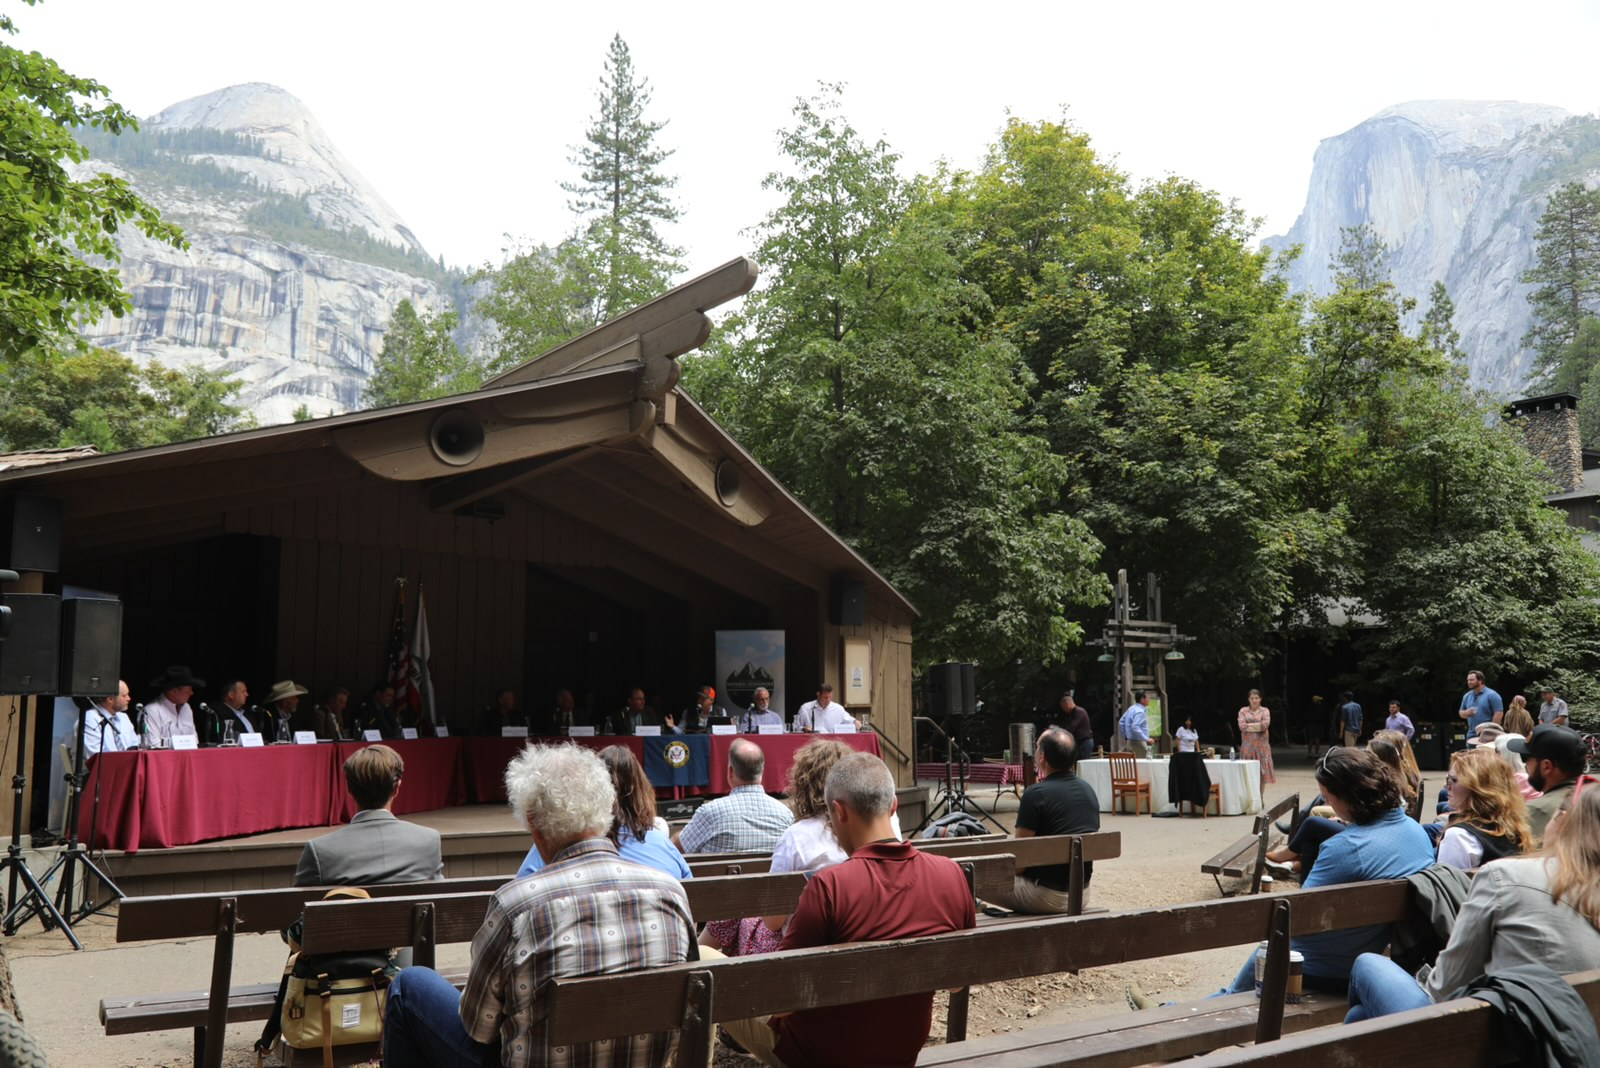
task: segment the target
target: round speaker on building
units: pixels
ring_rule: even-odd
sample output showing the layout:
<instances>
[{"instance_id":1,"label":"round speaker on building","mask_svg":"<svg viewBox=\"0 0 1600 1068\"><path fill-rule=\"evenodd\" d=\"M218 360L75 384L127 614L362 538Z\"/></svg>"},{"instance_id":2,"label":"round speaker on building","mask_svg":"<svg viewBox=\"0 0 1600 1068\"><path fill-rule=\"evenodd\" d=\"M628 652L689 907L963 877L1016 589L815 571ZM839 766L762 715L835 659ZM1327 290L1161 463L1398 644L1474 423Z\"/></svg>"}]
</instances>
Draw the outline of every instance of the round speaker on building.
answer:
<instances>
[{"instance_id":1,"label":"round speaker on building","mask_svg":"<svg viewBox=\"0 0 1600 1068\"><path fill-rule=\"evenodd\" d=\"M443 463L453 466L466 466L481 456L486 440L485 430L480 419L470 411L451 408L436 417L430 429L429 442L434 455Z\"/></svg>"}]
</instances>

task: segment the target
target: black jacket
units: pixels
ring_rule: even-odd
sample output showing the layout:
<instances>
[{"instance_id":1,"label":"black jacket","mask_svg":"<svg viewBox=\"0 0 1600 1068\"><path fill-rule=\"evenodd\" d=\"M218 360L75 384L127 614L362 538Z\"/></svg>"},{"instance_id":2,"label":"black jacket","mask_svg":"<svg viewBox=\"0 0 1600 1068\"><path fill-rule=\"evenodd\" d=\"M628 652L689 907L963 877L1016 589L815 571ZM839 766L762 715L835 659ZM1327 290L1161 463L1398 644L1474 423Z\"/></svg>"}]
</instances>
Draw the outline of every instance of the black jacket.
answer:
<instances>
[{"instance_id":1,"label":"black jacket","mask_svg":"<svg viewBox=\"0 0 1600 1068\"><path fill-rule=\"evenodd\" d=\"M1600 1035L1585 1001L1563 977L1541 965L1515 967L1480 977L1451 995L1451 999L1469 997L1487 1002L1502 1015L1501 1035L1517 1048L1520 1064L1555 1066L1562 1068L1600 1068Z\"/></svg>"}]
</instances>

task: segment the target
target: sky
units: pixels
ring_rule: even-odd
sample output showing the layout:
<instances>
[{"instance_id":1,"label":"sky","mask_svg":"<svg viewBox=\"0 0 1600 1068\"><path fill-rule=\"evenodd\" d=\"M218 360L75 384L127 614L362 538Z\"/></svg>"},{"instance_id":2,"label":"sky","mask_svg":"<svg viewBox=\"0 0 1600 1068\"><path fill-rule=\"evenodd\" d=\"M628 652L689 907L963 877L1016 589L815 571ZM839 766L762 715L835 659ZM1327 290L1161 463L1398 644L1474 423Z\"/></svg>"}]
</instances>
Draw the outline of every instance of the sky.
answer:
<instances>
[{"instance_id":1,"label":"sky","mask_svg":"<svg viewBox=\"0 0 1600 1068\"><path fill-rule=\"evenodd\" d=\"M1600 1L1528 0L1520 4L1423 0L1284 2L965 3L810 0L807 4L695 3L523 4L474 0L424 4L403 0L282 0L252 6L202 0L45 0L37 8L0 0L20 29L11 44L48 55L72 73L97 79L126 107L144 117L181 100L247 81L271 82L301 98L346 157L399 213L430 252L459 267L499 261L508 240L557 241L575 227L561 183L577 173L569 158L596 107L596 91L609 41L620 32L654 93L648 115L668 124L661 134L683 219L668 231L693 275L755 248L749 229L776 205L761 179L782 164L776 143L796 101L827 81L846 84L845 113L861 134L889 142L909 176L945 161L958 168L976 167L1009 114L1030 121L1064 117L1137 181L1176 174L1199 182L1263 220L1262 235L1285 233L1303 206L1316 146L1393 104L1416 99L1502 99L1555 105L1579 114L1600 110L1592 56L1600 40Z\"/></svg>"}]
</instances>

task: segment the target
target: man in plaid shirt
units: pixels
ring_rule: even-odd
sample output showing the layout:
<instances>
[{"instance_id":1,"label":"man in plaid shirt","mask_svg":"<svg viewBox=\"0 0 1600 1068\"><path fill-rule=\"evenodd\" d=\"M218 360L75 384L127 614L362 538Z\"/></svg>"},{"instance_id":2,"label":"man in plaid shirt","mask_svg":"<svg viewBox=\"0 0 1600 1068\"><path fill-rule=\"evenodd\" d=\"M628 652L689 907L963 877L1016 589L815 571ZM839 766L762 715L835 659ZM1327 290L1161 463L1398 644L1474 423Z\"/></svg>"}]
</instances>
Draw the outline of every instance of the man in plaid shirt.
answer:
<instances>
[{"instance_id":1,"label":"man in plaid shirt","mask_svg":"<svg viewBox=\"0 0 1600 1068\"><path fill-rule=\"evenodd\" d=\"M530 832L546 866L540 871L507 884L496 892L484 922L473 939L468 980L462 993L430 968L404 968L390 987L385 1019L383 1063L390 1068L504 1065L508 1068L654 1068L672 1061L677 1032L634 1035L601 1042L551 1048L545 1039L542 1002L547 982L553 978L619 973L697 958L694 925L681 883L664 873L622 860L609 834L616 796L608 771L595 753L573 745L528 747L507 767L506 782L513 811Z\"/></svg>"},{"instance_id":2,"label":"man in plaid shirt","mask_svg":"<svg viewBox=\"0 0 1600 1068\"><path fill-rule=\"evenodd\" d=\"M701 806L688 823L674 837L674 841L685 854L748 852L770 852L793 821L793 814L788 807L767 795L762 784L765 756L759 746L748 739L737 739L730 745L728 775L732 789L727 796Z\"/></svg>"}]
</instances>

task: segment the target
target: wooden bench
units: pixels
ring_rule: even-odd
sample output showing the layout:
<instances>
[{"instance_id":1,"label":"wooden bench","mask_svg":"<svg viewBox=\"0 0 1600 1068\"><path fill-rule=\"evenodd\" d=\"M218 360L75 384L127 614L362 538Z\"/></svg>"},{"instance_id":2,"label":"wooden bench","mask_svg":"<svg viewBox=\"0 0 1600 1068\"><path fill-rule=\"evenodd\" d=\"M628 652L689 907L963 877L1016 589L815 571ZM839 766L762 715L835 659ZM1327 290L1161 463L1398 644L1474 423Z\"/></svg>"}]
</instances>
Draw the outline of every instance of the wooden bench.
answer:
<instances>
[{"instance_id":1,"label":"wooden bench","mask_svg":"<svg viewBox=\"0 0 1600 1068\"><path fill-rule=\"evenodd\" d=\"M1265 935L1271 943L1262 996L1251 1028L1240 1021L1242 1001L1197 1008L1179 1020L1172 1013L1143 1015L1109 1039L1102 1033L1093 1063L1135 1064L1208 1052L1242 1037L1271 1042L1287 1026L1311 1026L1343 1016L1343 999L1311 997L1285 1011L1290 936L1397 921L1409 910L1410 884L1395 880L1315 889L1290 896L1258 896L1125 913L1049 918L893 942L852 944L686 964L608 976L553 980L545 993L547 1040L557 1046L617 1037L621 1025L630 1033L681 1030L679 1065L703 1065L710 1054L716 1023L975 985L1248 944ZM927 1064L954 1065L976 1055L982 1063L1015 1068L1063 1062L1042 1031L995 1062L982 1046L957 1047L966 1037L965 999L953 994L945 1049L929 1054ZM622 1024L614 1010L619 1003L631 1007ZM1060 1041L1082 1042L1080 1033Z\"/></svg>"},{"instance_id":2,"label":"wooden bench","mask_svg":"<svg viewBox=\"0 0 1600 1068\"><path fill-rule=\"evenodd\" d=\"M1259 1068L1300 1068L1308 1064L1394 1064L1414 1068L1488 1068L1525 1063L1504 1037L1498 1013L1486 1002L1465 998L1343 1026L1299 1034L1244 1049L1222 1051L1186 1062L1186 1067L1255 1066ZM1600 971L1589 971L1565 976L1589 1008L1590 1015L1600 1022Z\"/></svg>"},{"instance_id":3,"label":"wooden bench","mask_svg":"<svg viewBox=\"0 0 1600 1068\"><path fill-rule=\"evenodd\" d=\"M1223 897L1231 897L1236 892L1223 887L1222 876L1250 880L1250 894L1260 893L1266 859L1275 822L1286 815L1292 815L1290 839L1299 825L1301 817L1298 793L1289 795L1255 818L1250 835L1236 841L1202 864L1201 869L1203 873L1212 875Z\"/></svg>"},{"instance_id":4,"label":"wooden bench","mask_svg":"<svg viewBox=\"0 0 1600 1068\"><path fill-rule=\"evenodd\" d=\"M498 876L367 886L372 900L350 899L322 902L328 886L123 899L118 913L117 942L214 936L210 989L103 999L98 1014L108 1036L193 1027L196 1065L220 1066L225 1024L267 1019L275 1000L278 982L233 986L231 980L233 952L237 935L280 932L316 904L319 917L333 908L366 907L357 921L386 924L349 950L393 945L413 947L415 963L432 965L437 944L469 940L482 922L491 895L508 880ZM697 921L791 912L807 880L801 873L696 878L683 883ZM1016 861L1010 853L962 858L977 896L993 896L1010 888ZM390 914L396 909L412 917L412 926L396 931ZM390 911L373 911L374 905L394 901Z\"/></svg>"},{"instance_id":5,"label":"wooden bench","mask_svg":"<svg viewBox=\"0 0 1600 1068\"><path fill-rule=\"evenodd\" d=\"M913 840L913 844L922 851L955 859L971 856L1005 853L1016 855L1018 872L1033 866L1071 863L1072 842L1081 842L1082 860L1089 862L1114 859L1120 856L1120 831L1103 831L1088 834L1021 837L984 836L980 837L922 840ZM746 858L700 862L693 857L687 858L695 879L716 875L736 875L767 871L770 866L770 855L757 855Z\"/></svg>"}]
</instances>

